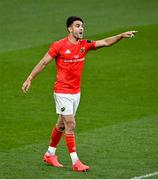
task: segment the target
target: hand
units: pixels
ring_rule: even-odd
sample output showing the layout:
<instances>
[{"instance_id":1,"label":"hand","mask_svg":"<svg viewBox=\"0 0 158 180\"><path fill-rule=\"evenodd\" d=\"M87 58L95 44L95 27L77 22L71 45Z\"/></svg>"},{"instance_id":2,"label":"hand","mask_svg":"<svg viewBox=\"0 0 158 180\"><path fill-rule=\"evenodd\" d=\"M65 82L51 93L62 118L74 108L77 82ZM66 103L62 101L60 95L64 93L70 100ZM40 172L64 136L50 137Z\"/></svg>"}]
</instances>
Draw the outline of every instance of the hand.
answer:
<instances>
[{"instance_id":1,"label":"hand","mask_svg":"<svg viewBox=\"0 0 158 180\"><path fill-rule=\"evenodd\" d=\"M29 78L23 83L22 87L22 91L25 93L28 91L31 85L31 80Z\"/></svg>"},{"instance_id":2,"label":"hand","mask_svg":"<svg viewBox=\"0 0 158 180\"><path fill-rule=\"evenodd\" d=\"M122 33L122 37L125 38L130 38L135 37L135 34L139 31L130 31Z\"/></svg>"}]
</instances>

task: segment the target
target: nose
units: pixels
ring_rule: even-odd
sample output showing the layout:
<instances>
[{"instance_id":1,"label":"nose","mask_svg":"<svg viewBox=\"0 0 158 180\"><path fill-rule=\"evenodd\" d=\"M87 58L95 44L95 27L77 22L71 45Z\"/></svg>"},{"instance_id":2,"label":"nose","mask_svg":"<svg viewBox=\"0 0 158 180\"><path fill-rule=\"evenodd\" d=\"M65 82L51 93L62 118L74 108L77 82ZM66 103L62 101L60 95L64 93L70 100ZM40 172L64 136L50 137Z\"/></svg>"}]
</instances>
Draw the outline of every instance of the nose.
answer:
<instances>
[{"instance_id":1,"label":"nose","mask_svg":"<svg viewBox=\"0 0 158 180\"><path fill-rule=\"evenodd\" d=\"M81 26L80 25L80 30L84 31L82 30L85 29Z\"/></svg>"}]
</instances>

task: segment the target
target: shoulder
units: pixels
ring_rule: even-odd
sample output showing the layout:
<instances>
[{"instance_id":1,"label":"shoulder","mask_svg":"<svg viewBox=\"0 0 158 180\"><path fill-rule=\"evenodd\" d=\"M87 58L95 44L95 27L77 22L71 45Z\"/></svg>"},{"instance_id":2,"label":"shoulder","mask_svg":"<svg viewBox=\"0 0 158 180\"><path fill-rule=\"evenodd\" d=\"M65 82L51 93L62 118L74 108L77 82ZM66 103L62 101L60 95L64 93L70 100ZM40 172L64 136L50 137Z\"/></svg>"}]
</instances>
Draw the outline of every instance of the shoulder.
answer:
<instances>
[{"instance_id":1,"label":"shoulder","mask_svg":"<svg viewBox=\"0 0 158 180\"><path fill-rule=\"evenodd\" d=\"M87 39L83 39L79 41L81 41L81 43L86 44L90 44L94 42L95 41Z\"/></svg>"},{"instance_id":2,"label":"shoulder","mask_svg":"<svg viewBox=\"0 0 158 180\"><path fill-rule=\"evenodd\" d=\"M64 45L67 40L67 38L65 38L52 42L51 47L55 47L53 46L58 47L64 46L63 45L63 43Z\"/></svg>"},{"instance_id":3,"label":"shoulder","mask_svg":"<svg viewBox=\"0 0 158 180\"><path fill-rule=\"evenodd\" d=\"M61 44L62 44L68 41L67 38L68 37L66 37L61 39L57 41L56 42L56 43Z\"/></svg>"},{"instance_id":4,"label":"shoulder","mask_svg":"<svg viewBox=\"0 0 158 180\"><path fill-rule=\"evenodd\" d=\"M86 49L87 51L92 50L94 50L96 46L96 41L91 40L87 39L82 39L82 43Z\"/></svg>"}]
</instances>

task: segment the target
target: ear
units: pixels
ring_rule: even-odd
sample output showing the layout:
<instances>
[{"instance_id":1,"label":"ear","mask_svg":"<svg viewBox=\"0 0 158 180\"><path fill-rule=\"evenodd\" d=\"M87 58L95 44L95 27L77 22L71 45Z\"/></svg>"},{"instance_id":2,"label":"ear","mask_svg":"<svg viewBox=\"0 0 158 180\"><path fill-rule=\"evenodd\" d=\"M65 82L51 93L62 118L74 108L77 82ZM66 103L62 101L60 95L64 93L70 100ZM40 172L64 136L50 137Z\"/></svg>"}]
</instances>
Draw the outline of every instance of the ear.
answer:
<instances>
[{"instance_id":1,"label":"ear","mask_svg":"<svg viewBox=\"0 0 158 180\"><path fill-rule=\"evenodd\" d=\"M68 26L68 30L71 34L72 30L71 25L69 28Z\"/></svg>"}]
</instances>

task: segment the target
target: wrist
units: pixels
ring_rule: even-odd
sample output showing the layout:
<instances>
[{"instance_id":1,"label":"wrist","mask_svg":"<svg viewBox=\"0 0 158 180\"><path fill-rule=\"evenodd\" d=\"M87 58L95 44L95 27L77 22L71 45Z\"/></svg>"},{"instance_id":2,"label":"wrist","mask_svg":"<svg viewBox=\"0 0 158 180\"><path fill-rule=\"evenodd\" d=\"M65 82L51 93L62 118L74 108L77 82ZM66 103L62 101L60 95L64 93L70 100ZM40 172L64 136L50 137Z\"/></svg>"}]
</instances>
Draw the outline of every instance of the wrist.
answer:
<instances>
[{"instance_id":1,"label":"wrist","mask_svg":"<svg viewBox=\"0 0 158 180\"><path fill-rule=\"evenodd\" d=\"M124 36L122 32L120 35L119 33L120 39L124 38Z\"/></svg>"}]
</instances>

